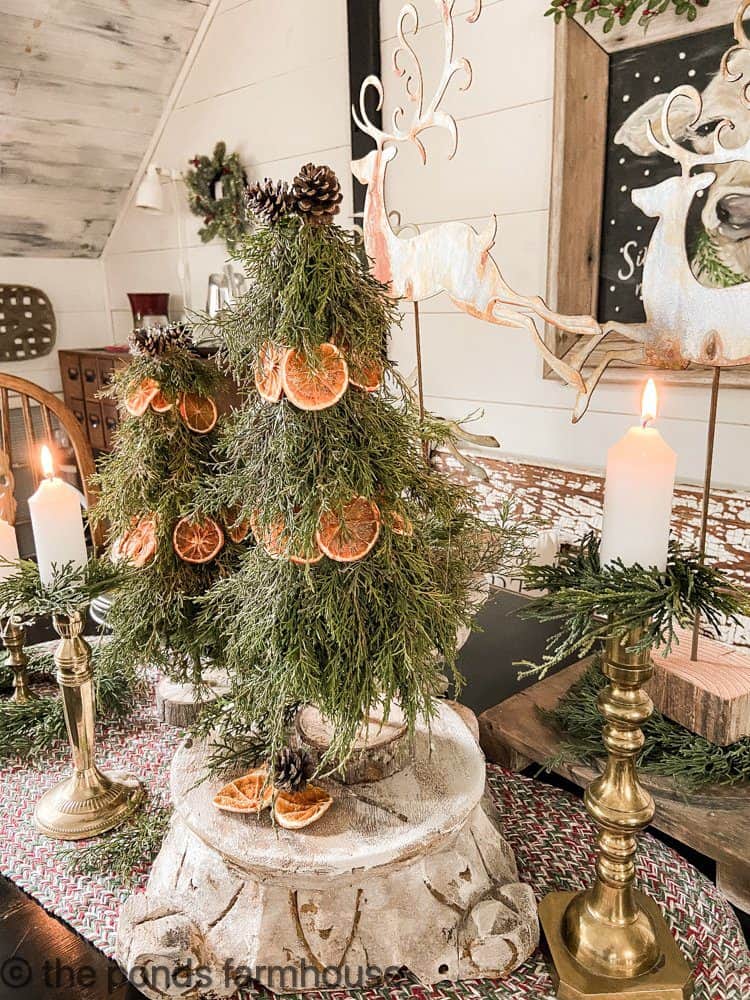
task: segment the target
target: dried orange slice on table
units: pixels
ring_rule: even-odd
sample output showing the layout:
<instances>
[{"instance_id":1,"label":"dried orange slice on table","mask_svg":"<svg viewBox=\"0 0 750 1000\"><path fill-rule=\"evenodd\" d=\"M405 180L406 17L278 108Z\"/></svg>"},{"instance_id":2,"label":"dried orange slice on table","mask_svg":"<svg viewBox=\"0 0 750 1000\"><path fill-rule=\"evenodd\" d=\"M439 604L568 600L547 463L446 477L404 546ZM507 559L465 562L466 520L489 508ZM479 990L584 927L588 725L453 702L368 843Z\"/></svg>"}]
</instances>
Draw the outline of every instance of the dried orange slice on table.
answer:
<instances>
[{"instance_id":1,"label":"dried orange slice on table","mask_svg":"<svg viewBox=\"0 0 750 1000\"><path fill-rule=\"evenodd\" d=\"M345 393L349 384L348 368L345 360L334 344L325 342L308 358L303 352L292 348L285 352L282 368L282 382L284 391L289 400L300 409L310 411L319 411L334 405Z\"/></svg>"},{"instance_id":2,"label":"dried orange slice on table","mask_svg":"<svg viewBox=\"0 0 750 1000\"><path fill-rule=\"evenodd\" d=\"M282 377L282 365L286 351L269 343L264 343L260 348L258 360L255 367L255 383L260 395L264 400L274 403L279 401L283 392Z\"/></svg>"},{"instance_id":3,"label":"dried orange slice on table","mask_svg":"<svg viewBox=\"0 0 750 1000\"><path fill-rule=\"evenodd\" d=\"M178 556L185 562L196 564L202 564L211 561L219 552L224 544L224 533L218 524L210 518L196 520L186 517L178 521L173 532L173 546Z\"/></svg>"},{"instance_id":4,"label":"dried orange slice on table","mask_svg":"<svg viewBox=\"0 0 750 1000\"><path fill-rule=\"evenodd\" d=\"M326 511L321 516L316 537L320 549L331 559L341 562L353 562L362 558L370 552L376 543L380 534L381 520L379 508L374 502L363 497L355 497L344 507L340 518L334 511Z\"/></svg>"},{"instance_id":5,"label":"dried orange slice on table","mask_svg":"<svg viewBox=\"0 0 750 1000\"><path fill-rule=\"evenodd\" d=\"M308 784L304 790L294 792L282 790L278 791L274 800L274 817L279 826L291 830L298 830L313 824L325 814L333 803L332 797L322 788Z\"/></svg>"},{"instance_id":6,"label":"dried orange slice on table","mask_svg":"<svg viewBox=\"0 0 750 1000\"><path fill-rule=\"evenodd\" d=\"M169 411L173 408L173 403L168 400L162 390L160 389L151 401L150 405L153 411L157 413L165 413Z\"/></svg>"},{"instance_id":7,"label":"dried orange slice on table","mask_svg":"<svg viewBox=\"0 0 750 1000\"><path fill-rule=\"evenodd\" d=\"M125 400L124 405L126 410L131 416L138 417L142 416L146 411L154 398L160 393L160 388L157 382L151 378L147 378L142 380L138 386L132 391L129 394Z\"/></svg>"},{"instance_id":8,"label":"dried orange slice on table","mask_svg":"<svg viewBox=\"0 0 750 1000\"><path fill-rule=\"evenodd\" d=\"M267 781L268 773L266 766L252 770L247 774L224 786L213 799L214 804L221 810L229 812L244 814L258 814L271 805L273 796L273 786Z\"/></svg>"},{"instance_id":9,"label":"dried orange slice on table","mask_svg":"<svg viewBox=\"0 0 750 1000\"><path fill-rule=\"evenodd\" d=\"M215 427L218 417L218 411L215 403L210 397L189 393L183 393L179 405L180 416L187 427L196 434L207 434Z\"/></svg>"},{"instance_id":10,"label":"dried orange slice on table","mask_svg":"<svg viewBox=\"0 0 750 1000\"><path fill-rule=\"evenodd\" d=\"M139 519L134 518L131 523L131 527L122 534L113 544L110 551L110 556L113 562L124 561L137 568L141 568L148 564L154 557L157 551L156 524L154 516L146 515Z\"/></svg>"}]
</instances>

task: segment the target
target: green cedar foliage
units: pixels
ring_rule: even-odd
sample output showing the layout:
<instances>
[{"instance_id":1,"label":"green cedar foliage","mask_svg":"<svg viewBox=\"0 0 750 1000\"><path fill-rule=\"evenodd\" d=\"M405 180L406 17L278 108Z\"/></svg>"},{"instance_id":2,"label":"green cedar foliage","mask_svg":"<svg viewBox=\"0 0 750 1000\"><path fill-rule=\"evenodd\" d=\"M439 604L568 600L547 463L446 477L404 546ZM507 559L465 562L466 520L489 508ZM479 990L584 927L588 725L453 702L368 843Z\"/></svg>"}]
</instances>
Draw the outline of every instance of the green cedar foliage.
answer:
<instances>
[{"instance_id":1,"label":"green cedar foliage","mask_svg":"<svg viewBox=\"0 0 750 1000\"><path fill-rule=\"evenodd\" d=\"M223 460L218 477L204 484L200 505L211 513L233 506L261 530L283 521L290 552L314 553L316 528L322 512L338 514L355 495L376 501L384 522L375 548L360 561L344 564L327 559L307 567L269 556L261 545L248 548L238 572L218 581L209 597L203 621L208 630L216 620L225 624L224 658L232 680L231 695L212 712L220 758L230 764L232 743L247 760L274 752L285 742L290 716L297 704L314 702L333 723L335 734L328 761L347 757L363 718L373 703L399 701L410 726L433 713L433 696L443 664L455 671L457 629L473 619L477 576L488 571L511 571L525 562L525 530L514 522L510 501L497 512L498 524L491 530L480 520L469 492L441 477L423 457L423 442L434 434L433 420L421 423L413 400L386 355L387 337L397 315L395 303L370 273L358 236L333 225L310 227L291 215L272 226L259 226L235 252L250 278L250 290L233 309L222 312L218 325L227 367L246 392L245 404L229 418L221 436ZM348 361L383 364L383 386L371 395L351 385L338 404L318 412L300 411L284 397L276 404L263 401L254 386L254 369L263 344L298 348L314 363L313 351L322 343L334 340ZM413 525L413 534L398 534L391 529L396 513Z\"/></svg>"},{"instance_id":2,"label":"green cedar foliage","mask_svg":"<svg viewBox=\"0 0 750 1000\"><path fill-rule=\"evenodd\" d=\"M646 741L638 759L639 769L650 773L673 778L677 784L690 791L713 784L733 785L750 780L750 739L744 739L725 747L715 745L667 718L656 710L642 726ZM554 759L546 763L547 768L577 760L593 763L605 755L602 743L603 720L598 707L598 696L607 683L597 658L581 678L565 694L554 710L541 714L563 734L564 741Z\"/></svg>"},{"instance_id":3,"label":"green cedar foliage","mask_svg":"<svg viewBox=\"0 0 750 1000\"><path fill-rule=\"evenodd\" d=\"M125 416L110 456L102 464L96 482L101 495L90 517L108 524L109 540L115 540L142 516L156 515L158 549L155 558L143 568L131 570L115 591L108 619L114 638L102 651L102 657L112 661L155 664L176 681L199 683L202 658L210 656L218 635L213 627L197 633L198 602L222 572L230 571L238 550L226 534L226 544L215 560L198 566L181 560L174 550L171 537L177 521L187 514L201 516L195 501L205 479L215 474L212 456L218 430L200 436L189 429L179 417L178 402L182 393L216 397L221 378L214 364L197 356L186 347L175 346L159 357L139 355L115 375L110 393L120 404L146 379L154 379L174 406L166 413L154 413L150 408L140 417ZM226 529L225 511L216 519Z\"/></svg>"}]
</instances>

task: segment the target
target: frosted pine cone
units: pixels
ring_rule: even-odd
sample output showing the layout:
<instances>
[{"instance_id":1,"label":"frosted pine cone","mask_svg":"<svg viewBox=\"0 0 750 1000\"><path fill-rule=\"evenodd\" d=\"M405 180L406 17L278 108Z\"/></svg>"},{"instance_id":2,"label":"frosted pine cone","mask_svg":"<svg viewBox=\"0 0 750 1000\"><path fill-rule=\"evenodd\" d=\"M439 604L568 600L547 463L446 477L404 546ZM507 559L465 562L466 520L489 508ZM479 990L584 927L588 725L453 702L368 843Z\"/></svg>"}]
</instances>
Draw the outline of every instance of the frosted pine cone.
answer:
<instances>
[{"instance_id":1,"label":"frosted pine cone","mask_svg":"<svg viewBox=\"0 0 750 1000\"><path fill-rule=\"evenodd\" d=\"M248 210L268 225L275 224L283 215L287 214L291 206L291 196L288 184L284 182L274 182L266 177L263 182L256 182L248 188L246 197Z\"/></svg>"},{"instance_id":2,"label":"frosted pine cone","mask_svg":"<svg viewBox=\"0 0 750 1000\"><path fill-rule=\"evenodd\" d=\"M162 325L146 328L135 329L131 334L128 342L131 355L144 355L156 358L161 356L173 348L189 348L193 346L192 334L190 328L184 324L178 324Z\"/></svg>"},{"instance_id":3,"label":"frosted pine cone","mask_svg":"<svg viewBox=\"0 0 750 1000\"><path fill-rule=\"evenodd\" d=\"M338 214L343 197L338 179L331 168L308 163L302 167L293 182L292 189L293 208L305 222L311 225L326 225L332 223L334 216Z\"/></svg>"}]
</instances>

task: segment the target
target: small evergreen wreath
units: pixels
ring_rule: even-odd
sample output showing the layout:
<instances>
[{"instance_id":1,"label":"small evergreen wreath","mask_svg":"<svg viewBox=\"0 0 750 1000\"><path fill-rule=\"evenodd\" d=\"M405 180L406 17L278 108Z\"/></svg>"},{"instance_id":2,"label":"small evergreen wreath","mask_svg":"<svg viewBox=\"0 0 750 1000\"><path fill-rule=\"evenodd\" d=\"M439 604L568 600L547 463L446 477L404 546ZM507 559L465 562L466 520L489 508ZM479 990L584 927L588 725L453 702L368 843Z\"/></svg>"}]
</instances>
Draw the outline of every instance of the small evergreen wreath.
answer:
<instances>
[{"instance_id":1,"label":"small evergreen wreath","mask_svg":"<svg viewBox=\"0 0 750 1000\"><path fill-rule=\"evenodd\" d=\"M247 186L247 176L237 153L226 155L226 144L222 140L216 144L212 156L196 155L190 162L193 169L188 171L185 178L189 193L189 205L193 214L203 218L204 226L198 232L204 244L219 235L227 244L233 244L243 235L247 228L245 197ZM221 190L216 191L221 182Z\"/></svg>"}]
</instances>

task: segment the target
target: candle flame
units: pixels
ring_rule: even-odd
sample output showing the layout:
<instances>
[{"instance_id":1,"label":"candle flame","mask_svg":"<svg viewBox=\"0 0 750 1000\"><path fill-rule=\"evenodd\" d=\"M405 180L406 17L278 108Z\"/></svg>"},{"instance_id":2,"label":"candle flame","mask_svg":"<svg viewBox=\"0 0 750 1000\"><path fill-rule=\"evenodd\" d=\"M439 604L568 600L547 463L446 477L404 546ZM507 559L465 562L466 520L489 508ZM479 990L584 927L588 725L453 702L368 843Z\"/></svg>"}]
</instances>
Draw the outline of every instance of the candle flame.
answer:
<instances>
[{"instance_id":1,"label":"candle flame","mask_svg":"<svg viewBox=\"0 0 750 1000\"><path fill-rule=\"evenodd\" d=\"M46 444L41 446L40 455L40 460L43 473L46 478L54 478L54 465L52 455L49 448Z\"/></svg>"},{"instance_id":2,"label":"candle flame","mask_svg":"<svg viewBox=\"0 0 750 1000\"><path fill-rule=\"evenodd\" d=\"M655 383L653 378L649 378L644 390L642 398L642 426L645 427L651 422L655 420L658 412L658 395Z\"/></svg>"}]
</instances>

